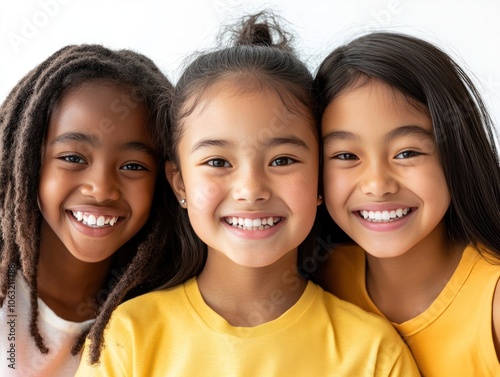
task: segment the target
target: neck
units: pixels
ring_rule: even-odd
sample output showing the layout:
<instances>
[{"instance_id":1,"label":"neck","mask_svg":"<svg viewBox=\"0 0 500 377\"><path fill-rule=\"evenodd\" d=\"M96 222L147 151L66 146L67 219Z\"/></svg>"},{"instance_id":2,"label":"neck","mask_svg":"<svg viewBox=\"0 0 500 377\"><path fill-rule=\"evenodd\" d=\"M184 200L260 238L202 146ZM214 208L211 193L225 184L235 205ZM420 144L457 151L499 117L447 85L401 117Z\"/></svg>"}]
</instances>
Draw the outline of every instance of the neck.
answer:
<instances>
[{"instance_id":1,"label":"neck","mask_svg":"<svg viewBox=\"0 0 500 377\"><path fill-rule=\"evenodd\" d=\"M237 265L223 255L216 251L209 251L205 267L197 279L200 291L207 305L224 318L233 326L252 327L276 319L297 302L308 283L299 274L297 270L297 251L291 252L270 266L254 268Z\"/></svg>"},{"instance_id":2,"label":"neck","mask_svg":"<svg viewBox=\"0 0 500 377\"><path fill-rule=\"evenodd\" d=\"M47 224L43 221L41 230L40 251L37 282L38 286L38 295L57 315L64 319L76 322L81 322L95 317L97 308L97 300L98 294L105 286L112 260L108 259L97 263L89 263L78 260L69 252Z\"/></svg>"},{"instance_id":3,"label":"neck","mask_svg":"<svg viewBox=\"0 0 500 377\"><path fill-rule=\"evenodd\" d=\"M367 264L366 283L368 292L372 300L387 318L392 322L401 323L413 318L422 313L433 303L447 284L457 267L464 249L465 245L454 243L447 239L443 225L442 229L437 229L423 241L400 256L392 258L377 258L367 254Z\"/></svg>"}]
</instances>

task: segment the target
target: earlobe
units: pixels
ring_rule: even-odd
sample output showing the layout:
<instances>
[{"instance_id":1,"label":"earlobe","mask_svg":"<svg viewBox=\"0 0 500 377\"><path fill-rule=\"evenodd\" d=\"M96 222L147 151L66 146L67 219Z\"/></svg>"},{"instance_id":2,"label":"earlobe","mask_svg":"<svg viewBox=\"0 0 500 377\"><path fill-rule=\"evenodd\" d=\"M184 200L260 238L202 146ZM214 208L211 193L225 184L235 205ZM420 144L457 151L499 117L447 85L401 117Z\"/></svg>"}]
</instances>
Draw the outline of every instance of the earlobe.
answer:
<instances>
[{"instance_id":1,"label":"earlobe","mask_svg":"<svg viewBox=\"0 0 500 377\"><path fill-rule=\"evenodd\" d=\"M174 162L168 161L165 164L165 173L166 177L176 196L178 200L180 200L186 197L182 176L180 171L177 167Z\"/></svg>"},{"instance_id":2,"label":"earlobe","mask_svg":"<svg viewBox=\"0 0 500 377\"><path fill-rule=\"evenodd\" d=\"M318 195L317 200L317 206L321 205L323 202L323 197L322 195Z\"/></svg>"}]
</instances>

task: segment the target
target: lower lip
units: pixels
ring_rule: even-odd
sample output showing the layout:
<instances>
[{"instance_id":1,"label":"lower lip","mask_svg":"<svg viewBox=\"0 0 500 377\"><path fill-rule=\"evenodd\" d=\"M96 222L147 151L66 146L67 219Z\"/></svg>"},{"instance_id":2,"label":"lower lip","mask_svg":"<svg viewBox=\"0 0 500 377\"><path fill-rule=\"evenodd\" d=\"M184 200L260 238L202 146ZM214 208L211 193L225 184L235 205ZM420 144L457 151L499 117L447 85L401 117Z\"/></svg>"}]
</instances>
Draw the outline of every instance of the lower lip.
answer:
<instances>
[{"instance_id":1,"label":"lower lip","mask_svg":"<svg viewBox=\"0 0 500 377\"><path fill-rule=\"evenodd\" d=\"M221 220L222 223L229 232L239 238L250 240L256 240L265 239L272 236L279 231L285 221L283 218L280 222L273 226L265 229L259 230L250 230L238 228L233 226L229 224L223 220Z\"/></svg>"},{"instance_id":2,"label":"lower lip","mask_svg":"<svg viewBox=\"0 0 500 377\"><path fill-rule=\"evenodd\" d=\"M89 237L97 238L106 236L116 231L117 227L119 227L121 223L120 219L112 226L97 227L93 227L86 225L82 222L78 221L71 213L67 212L68 217L75 228L81 233Z\"/></svg>"},{"instance_id":3,"label":"lower lip","mask_svg":"<svg viewBox=\"0 0 500 377\"><path fill-rule=\"evenodd\" d=\"M412 208L412 212L404 217L388 222L374 222L366 220L358 213L356 211L355 215L359 220L363 226L370 230L378 232L388 232L392 231L397 230L403 227L410 221L416 210Z\"/></svg>"}]
</instances>

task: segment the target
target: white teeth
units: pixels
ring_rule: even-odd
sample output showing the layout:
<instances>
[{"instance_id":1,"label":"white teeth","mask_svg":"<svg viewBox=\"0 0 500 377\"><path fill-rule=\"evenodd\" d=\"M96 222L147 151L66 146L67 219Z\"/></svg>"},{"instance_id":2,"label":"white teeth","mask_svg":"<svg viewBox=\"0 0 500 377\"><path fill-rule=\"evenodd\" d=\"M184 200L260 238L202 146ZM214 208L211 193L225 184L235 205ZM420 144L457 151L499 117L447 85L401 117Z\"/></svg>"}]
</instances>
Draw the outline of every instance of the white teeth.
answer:
<instances>
[{"instance_id":1,"label":"white teeth","mask_svg":"<svg viewBox=\"0 0 500 377\"><path fill-rule=\"evenodd\" d=\"M225 218L225 222L233 226L241 229L252 230L261 230L269 228L275 225L281 221L281 217L256 218L258 219L243 218L229 217Z\"/></svg>"},{"instance_id":2,"label":"white teeth","mask_svg":"<svg viewBox=\"0 0 500 377\"><path fill-rule=\"evenodd\" d=\"M94 227L113 226L118 220L119 216L112 217L100 215L96 217L96 215L91 214L87 214L80 211L72 211L73 215L77 221L84 223L86 225Z\"/></svg>"},{"instance_id":3,"label":"white teeth","mask_svg":"<svg viewBox=\"0 0 500 377\"><path fill-rule=\"evenodd\" d=\"M394 220L398 218L401 218L405 216L410 212L410 208L399 208L399 209L388 211L387 210L383 211L374 211L360 210L359 212L362 217L367 220L374 222L389 222Z\"/></svg>"},{"instance_id":4,"label":"white teeth","mask_svg":"<svg viewBox=\"0 0 500 377\"><path fill-rule=\"evenodd\" d=\"M96 222L96 218L93 214L89 215L87 221L88 225L96 225L97 221Z\"/></svg>"}]
</instances>

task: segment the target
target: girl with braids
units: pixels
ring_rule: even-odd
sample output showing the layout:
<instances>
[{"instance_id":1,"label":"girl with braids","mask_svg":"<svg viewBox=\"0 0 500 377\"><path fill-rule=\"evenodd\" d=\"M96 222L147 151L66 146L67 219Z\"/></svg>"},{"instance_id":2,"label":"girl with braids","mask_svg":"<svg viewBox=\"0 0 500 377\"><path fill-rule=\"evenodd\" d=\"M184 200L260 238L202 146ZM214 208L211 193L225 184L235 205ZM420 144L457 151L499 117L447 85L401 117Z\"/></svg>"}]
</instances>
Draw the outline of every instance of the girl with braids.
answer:
<instances>
[{"instance_id":1,"label":"girl with braids","mask_svg":"<svg viewBox=\"0 0 500 377\"><path fill-rule=\"evenodd\" d=\"M162 139L166 131L172 86L166 78L148 58L131 51L113 51L98 45L81 45L62 48L30 72L11 92L0 108L0 211L1 222L0 245L0 355L0 376L72 376L79 362L79 353L87 333L98 344L111 313L120 302L163 284L169 276L167 254L167 237L170 233L163 181L164 156Z\"/></svg>"},{"instance_id":2,"label":"girl with braids","mask_svg":"<svg viewBox=\"0 0 500 377\"><path fill-rule=\"evenodd\" d=\"M337 247L326 263L324 285L336 295L390 320L408 344L424 376L500 376L500 264L500 175L499 158L495 148L494 128L478 92L464 71L440 49L420 39L395 33L373 33L359 38L333 51L322 63L315 80L322 114L321 126L324 150L324 189L326 206L335 223L359 246L348 245Z\"/></svg>"},{"instance_id":3,"label":"girl with braids","mask_svg":"<svg viewBox=\"0 0 500 377\"><path fill-rule=\"evenodd\" d=\"M179 258L184 284L145 295L123 304L112 317L99 363L93 366L85 352L76 376L332 376L412 376L419 375L411 355L401 339L387 322L331 295L300 275L299 270L306 271L304 263L314 257L312 248L306 240L314 223L317 205L322 201L318 196L319 150L315 119L313 114L312 77L308 70L292 53L284 32L265 13L252 16L244 20L234 46L201 55L187 67L176 86L172 108L171 161L166 164L166 174L179 200L178 230L183 240ZM272 43L275 37L281 37L279 43Z\"/></svg>"}]
</instances>

